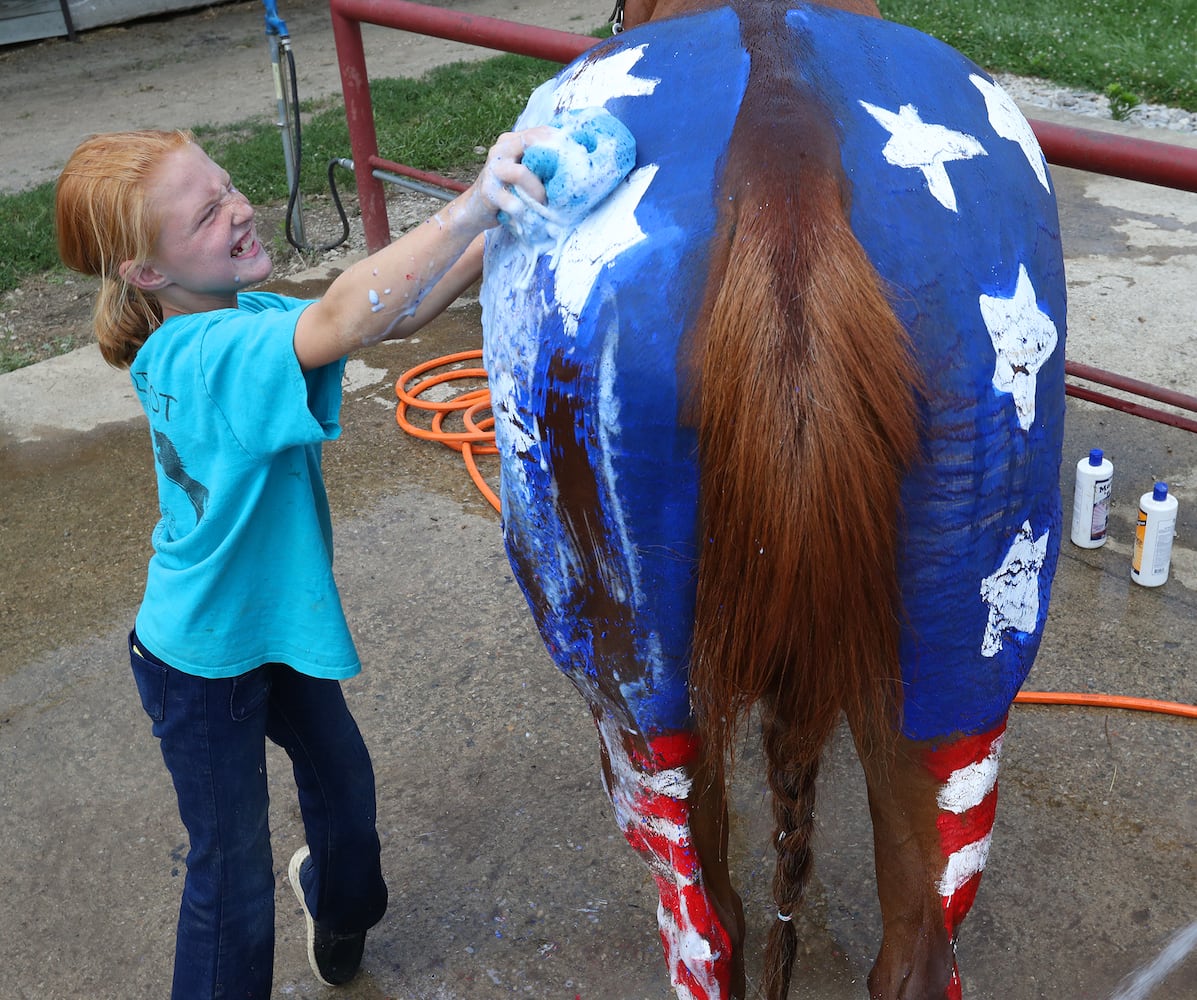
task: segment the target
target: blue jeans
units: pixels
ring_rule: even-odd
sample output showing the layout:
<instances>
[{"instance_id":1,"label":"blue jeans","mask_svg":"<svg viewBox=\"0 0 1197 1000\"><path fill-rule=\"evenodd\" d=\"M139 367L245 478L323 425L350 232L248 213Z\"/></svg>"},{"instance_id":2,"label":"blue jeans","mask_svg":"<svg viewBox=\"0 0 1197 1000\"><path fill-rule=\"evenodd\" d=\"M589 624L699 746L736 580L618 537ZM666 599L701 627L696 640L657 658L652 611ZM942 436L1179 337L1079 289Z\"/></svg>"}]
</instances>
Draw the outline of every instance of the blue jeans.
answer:
<instances>
[{"instance_id":1,"label":"blue jeans","mask_svg":"<svg viewBox=\"0 0 1197 1000\"><path fill-rule=\"evenodd\" d=\"M312 866L304 881L305 897L314 919L336 932L364 931L378 922L386 910L387 892L381 871L373 769L367 750L337 681L315 679L281 664L266 664L236 678L206 679L178 671L150 654L130 633L130 659L138 690L176 789L180 815L191 839L178 925L172 998L269 998L272 985L275 881L269 831L265 739L282 747L291 758Z\"/></svg>"}]
</instances>

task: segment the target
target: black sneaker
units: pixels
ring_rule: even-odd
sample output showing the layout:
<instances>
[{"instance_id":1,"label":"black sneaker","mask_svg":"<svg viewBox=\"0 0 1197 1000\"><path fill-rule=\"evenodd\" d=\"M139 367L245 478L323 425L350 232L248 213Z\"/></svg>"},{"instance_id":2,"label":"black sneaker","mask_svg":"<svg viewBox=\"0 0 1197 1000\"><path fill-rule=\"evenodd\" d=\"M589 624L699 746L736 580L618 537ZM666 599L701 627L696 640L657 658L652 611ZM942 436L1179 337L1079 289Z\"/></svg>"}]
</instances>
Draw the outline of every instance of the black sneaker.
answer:
<instances>
[{"instance_id":1,"label":"black sneaker","mask_svg":"<svg viewBox=\"0 0 1197 1000\"><path fill-rule=\"evenodd\" d=\"M309 911L301 884L300 877L301 870L310 864L310 849L305 845L296 851L289 864L289 879L294 892L302 907L307 927L307 952L310 965L319 980L326 985L337 986L346 984L354 978L359 970L364 950L366 932L335 933L316 923Z\"/></svg>"}]
</instances>

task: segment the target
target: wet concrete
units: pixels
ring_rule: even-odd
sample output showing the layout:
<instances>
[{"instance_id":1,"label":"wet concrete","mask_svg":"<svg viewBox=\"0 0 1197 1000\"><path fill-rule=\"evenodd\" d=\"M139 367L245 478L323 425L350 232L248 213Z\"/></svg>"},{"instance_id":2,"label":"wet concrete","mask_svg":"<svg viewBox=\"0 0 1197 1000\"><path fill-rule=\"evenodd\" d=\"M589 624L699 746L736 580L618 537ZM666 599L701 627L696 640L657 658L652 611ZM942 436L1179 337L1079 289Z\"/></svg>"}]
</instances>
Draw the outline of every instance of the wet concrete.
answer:
<instances>
[{"instance_id":1,"label":"wet concrete","mask_svg":"<svg viewBox=\"0 0 1197 1000\"><path fill-rule=\"evenodd\" d=\"M394 424L392 382L406 367L478 343L477 306L465 305L410 342L377 347L356 358L344 410L345 435L325 450L341 584L366 671L345 686L375 759L391 909L368 943L363 976L337 994L350 1000L449 1000L511 996L595 1000L671 998L655 929L655 898L647 872L617 834L598 779L596 735L582 702L549 663L502 554L497 521L450 451L405 437ZM120 386L115 419L96 417L94 431L54 418L94 401L79 367L0 377L0 611L5 625L0 667L0 825L6 905L0 909L0 995L22 999L165 996L185 847L171 788L132 687L123 642L139 598L155 505L143 425L118 405L123 377L82 362L98 383ZM991 863L959 948L968 1000L1100 1000L1197 917L1197 730L1192 720L1100 709L1017 707L1012 714ZM1069 515L1072 463L1094 445L1105 447L1117 467L1110 542L1096 551L1064 545L1048 631L1028 688L1112 692L1197 703L1197 437L1070 400L1063 477ZM1073 288L1070 357L1194 392L1196 197L1141 188L1057 170ZM863 782L846 740L829 750L821 790L815 883L800 928L802 954L793 997L860 999L879 933ZM278 866L276 996L332 996L311 977L284 865L302 836L284 756L272 752L272 821ZM733 862L757 945L771 922L768 808L753 746L742 748L734 790ZM1136 499L1156 477L1167 479L1182 500L1171 581L1149 591L1128 580ZM1191 956L1150 994L1156 1000L1197 997L1197 958Z\"/></svg>"}]
</instances>

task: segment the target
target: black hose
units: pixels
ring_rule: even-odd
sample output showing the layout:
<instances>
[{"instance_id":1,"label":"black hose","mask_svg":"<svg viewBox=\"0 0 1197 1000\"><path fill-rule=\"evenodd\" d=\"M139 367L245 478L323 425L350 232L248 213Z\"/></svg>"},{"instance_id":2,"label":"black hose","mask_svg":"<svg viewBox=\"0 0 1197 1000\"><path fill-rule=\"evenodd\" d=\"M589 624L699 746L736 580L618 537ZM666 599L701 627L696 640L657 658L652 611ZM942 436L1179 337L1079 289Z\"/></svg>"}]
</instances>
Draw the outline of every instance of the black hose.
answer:
<instances>
[{"instance_id":1,"label":"black hose","mask_svg":"<svg viewBox=\"0 0 1197 1000\"><path fill-rule=\"evenodd\" d=\"M293 234L292 216L299 193L302 150L301 127L298 92L293 51L287 46L285 48L294 122L293 162L295 166L295 175L292 181L286 210L285 233L287 242L300 251L322 252L336 248L347 240L350 232L350 226L336 187L334 171L340 160L335 157L328 162L328 180L330 192L341 222L342 234L335 242L318 245L298 241Z\"/></svg>"}]
</instances>

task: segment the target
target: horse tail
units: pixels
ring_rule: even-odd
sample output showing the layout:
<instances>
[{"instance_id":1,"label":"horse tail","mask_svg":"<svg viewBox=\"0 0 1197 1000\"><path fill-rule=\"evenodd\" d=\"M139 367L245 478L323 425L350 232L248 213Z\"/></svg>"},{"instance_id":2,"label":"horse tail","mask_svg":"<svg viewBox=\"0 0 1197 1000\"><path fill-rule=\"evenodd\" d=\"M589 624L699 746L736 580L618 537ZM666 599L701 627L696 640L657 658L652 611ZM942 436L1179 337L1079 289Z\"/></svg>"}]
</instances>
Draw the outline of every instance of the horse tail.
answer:
<instances>
[{"instance_id":1,"label":"horse tail","mask_svg":"<svg viewBox=\"0 0 1197 1000\"><path fill-rule=\"evenodd\" d=\"M778 907L778 919L771 925L763 964L762 993L772 1000L783 1000L788 994L797 941L791 918L798 908L813 865L812 844L814 829L814 806L820 758L799 752L795 754L788 744L795 738L793 727L789 721L766 708L762 713L762 736L766 757L766 774L772 797L774 824L774 844L777 856L772 888Z\"/></svg>"},{"instance_id":2,"label":"horse tail","mask_svg":"<svg viewBox=\"0 0 1197 1000\"><path fill-rule=\"evenodd\" d=\"M739 722L754 704L761 703L770 786L774 797L778 862L774 891L782 918L772 935L765 971L771 997L784 997L793 955L793 930L786 919L800 902L808 874L815 785L822 748L844 712L867 744L888 748L901 711L898 660L900 597L896 570L901 480L918 449L918 375L907 335L891 307L880 278L850 229L836 135L826 116L809 100L777 100L778 86L752 87L751 79L727 155L721 191L724 213L702 312L689 353L692 417L699 427L701 545L690 675L695 716L713 762L728 759Z\"/></svg>"}]
</instances>

